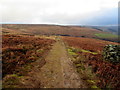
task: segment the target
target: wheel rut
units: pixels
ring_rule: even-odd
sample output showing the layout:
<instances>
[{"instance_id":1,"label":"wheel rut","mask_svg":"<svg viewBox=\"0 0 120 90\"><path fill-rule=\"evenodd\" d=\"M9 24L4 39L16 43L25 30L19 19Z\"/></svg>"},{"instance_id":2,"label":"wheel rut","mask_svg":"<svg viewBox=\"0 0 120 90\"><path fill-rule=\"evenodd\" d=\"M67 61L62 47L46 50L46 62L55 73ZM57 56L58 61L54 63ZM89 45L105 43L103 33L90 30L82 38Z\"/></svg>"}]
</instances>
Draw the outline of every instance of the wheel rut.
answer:
<instances>
[{"instance_id":1,"label":"wheel rut","mask_svg":"<svg viewBox=\"0 0 120 90\"><path fill-rule=\"evenodd\" d=\"M43 87L44 88L84 88L84 86L80 78L80 77L76 71L70 58L68 55L67 50L66 52L66 48L64 44L61 40L57 40L57 41L53 46L51 50L48 54L45 59L46 63L40 70L40 71L38 75L39 78L41 82L41 84Z\"/></svg>"}]
</instances>

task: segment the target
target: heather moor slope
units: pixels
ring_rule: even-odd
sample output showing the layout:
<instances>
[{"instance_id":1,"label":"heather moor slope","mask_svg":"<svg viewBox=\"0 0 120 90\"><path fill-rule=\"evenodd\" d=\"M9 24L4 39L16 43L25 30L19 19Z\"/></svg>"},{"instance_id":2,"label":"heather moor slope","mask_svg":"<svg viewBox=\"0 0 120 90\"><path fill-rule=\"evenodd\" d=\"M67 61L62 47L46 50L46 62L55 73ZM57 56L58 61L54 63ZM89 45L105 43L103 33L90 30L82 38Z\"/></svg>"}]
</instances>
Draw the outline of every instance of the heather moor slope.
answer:
<instances>
[{"instance_id":1,"label":"heather moor slope","mask_svg":"<svg viewBox=\"0 0 120 90\"><path fill-rule=\"evenodd\" d=\"M32 24L4 24L2 25L3 31L2 29L3 34L4 34L8 33L7 34L11 33L16 34L14 33L23 34L38 35L49 35L47 36L51 35L64 36L80 37L83 37L94 38L106 40L111 41L113 41L117 42L118 40L117 34L116 36L111 34L112 33L102 31L97 29L87 28L89 27L75 26L68 26L52 25Z\"/></svg>"},{"instance_id":2,"label":"heather moor slope","mask_svg":"<svg viewBox=\"0 0 120 90\"><path fill-rule=\"evenodd\" d=\"M115 64L113 64L104 60L102 56L102 52L105 46L106 45L110 44L114 45L118 45L119 43L114 42L110 42L117 40L116 36L112 35L114 37L110 38L108 37L112 34L111 33L105 32L99 30L87 28L86 27L74 26L69 26L47 25L25 24L24 25L20 24L5 24L1 27L2 29L2 51L3 83L3 88L98 88L96 89L105 88L119 88L120 84L119 73L120 75L120 65L119 63ZM101 39L106 39L104 40L99 40ZM108 40L110 41L105 41Z\"/></svg>"},{"instance_id":3,"label":"heather moor slope","mask_svg":"<svg viewBox=\"0 0 120 90\"><path fill-rule=\"evenodd\" d=\"M105 46L106 45L110 45L108 44L115 45L119 45L118 43L112 42L101 40L92 39L88 38L68 37L62 37L63 41L68 45L68 50L69 54L73 56L73 62L75 65L78 72L82 77L81 77L84 82L89 86L91 85L91 87L98 88L96 87L103 88L120 88L120 77L119 79L120 71L120 63L118 63L114 64L104 60L103 55L103 50Z\"/></svg>"}]
</instances>

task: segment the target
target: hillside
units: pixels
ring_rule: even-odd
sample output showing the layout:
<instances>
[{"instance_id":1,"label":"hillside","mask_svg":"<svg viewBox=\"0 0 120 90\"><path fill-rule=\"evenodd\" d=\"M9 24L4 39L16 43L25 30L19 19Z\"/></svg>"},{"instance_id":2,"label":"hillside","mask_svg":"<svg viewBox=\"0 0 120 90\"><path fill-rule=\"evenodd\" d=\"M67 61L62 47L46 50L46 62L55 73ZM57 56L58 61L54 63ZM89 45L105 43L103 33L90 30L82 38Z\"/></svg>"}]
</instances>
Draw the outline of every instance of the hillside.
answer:
<instances>
[{"instance_id":1,"label":"hillside","mask_svg":"<svg viewBox=\"0 0 120 90\"><path fill-rule=\"evenodd\" d=\"M92 39L88 38L68 37L62 37L63 41L68 45L68 50L69 54L73 56L73 62L76 67L77 71L81 76L81 77L85 83L86 82L88 86L92 85L92 87L97 88L97 87L104 88L120 88L120 77L119 79L120 71L120 63L114 64L104 60L103 57L103 50L105 46L106 45L110 44L114 45L119 43L117 43L101 40ZM95 83L96 85L96 86L94 85ZM89 84L87 83L90 82Z\"/></svg>"},{"instance_id":2,"label":"hillside","mask_svg":"<svg viewBox=\"0 0 120 90\"><path fill-rule=\"evenodd\" d=\"M68 26L52 25L46 25L42 24L44 25L36 24L6 24L2 25L2 30L3 34L10 34L8 33L17 34L23 34L38 35L49 35L47 36L51 35L64 36L82 37L94 38L101 39L111 41L116 41L117 43L118 39L117 36L110 34L112 33L101 31L103 30L94 29L86 27L78 26Z\"/></svg>"},{"instance_id":3,"label":"hillside","mask_svg":"<svg viewBox=\"0 0 120 90\"><path fill-rule=\"evenodd\" d=\"M120 65L118 64L115 65L111 63L107 62L102 59L102 52L105 45L110 44L118 44L118 43L102 40L98 40L103 38L97 38L99 37L104 37L104 39L107 34L107 38L112 40L113 39L109 38L110 33L104 32L99 30L76 26L69 26L47 25L24 25L18 24L20 25L16 25L10 24L12 25L3 25L2 30L2 53L3 83L3 88L98 88L115 87L115 88L119 86L119 71ZM107 68L108 70L109 71L105 72ZM101 75L102 76L97 76L97 75ZM114 34L112 37L114 38ZM112 69L112 72L108 72L111 71ZM103 77L106 76L106 78Z\"/></svg>"},{"instance_id":4,"label":"hillside","mask_svg":"<svg viewBox=\"0 0 120 90\"><path fill-rule=\"evenodd\" d=\"M88 26L94 29L97 29L101 31L110 32L114 34L118 35L118 26L117 25L115 26Z\"/></svg>"}]
</instances>

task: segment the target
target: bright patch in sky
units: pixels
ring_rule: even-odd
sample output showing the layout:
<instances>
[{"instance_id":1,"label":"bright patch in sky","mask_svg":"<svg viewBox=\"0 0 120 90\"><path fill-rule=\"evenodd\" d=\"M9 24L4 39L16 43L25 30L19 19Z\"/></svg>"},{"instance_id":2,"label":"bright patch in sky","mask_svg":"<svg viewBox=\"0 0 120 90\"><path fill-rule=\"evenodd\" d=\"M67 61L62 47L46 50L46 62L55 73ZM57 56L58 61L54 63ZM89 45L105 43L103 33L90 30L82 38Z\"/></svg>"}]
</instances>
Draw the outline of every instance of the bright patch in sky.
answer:
<instances>
[{"instance_id":1,"label":"bright patch in sky","mask_svg":"<svg viewBox=\"0 0 120 90\"><path fill-rule=\"evenodd\" d=\"M79 24L87 24L88 20L94 17L100 17L100 15L107 14L107 11L112 10L118 7L118 1L120 0L1 0L2 9L0 13L2 13L2 23L25 23L42 24ZM117 16L117 11L116 14ZM115 17L114 15L113 17ZM109 18L109 15L108 16Z\"/></svg>"}]
</instances>

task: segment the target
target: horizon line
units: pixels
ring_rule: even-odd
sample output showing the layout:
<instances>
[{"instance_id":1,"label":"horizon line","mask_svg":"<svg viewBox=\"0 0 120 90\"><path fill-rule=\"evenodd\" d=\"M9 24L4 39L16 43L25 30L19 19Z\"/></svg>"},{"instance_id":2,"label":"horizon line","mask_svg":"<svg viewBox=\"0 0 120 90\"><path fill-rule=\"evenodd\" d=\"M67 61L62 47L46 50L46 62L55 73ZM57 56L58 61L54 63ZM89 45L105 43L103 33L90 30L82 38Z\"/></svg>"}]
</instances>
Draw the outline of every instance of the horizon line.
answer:
<instances>
[{"instance_id":1,"label":"horizon line","mask_svg":"<svg viewBox=\"0 0 120 90\"><path fill-rule=\"evenodd\" d=\"M45 23L47 24L37 23L0 23L1 25L4 24L22 24L35 25L50 25L63 26L119 26L117 25L91 25L79 24L52 24L48 23L50 24Z\"/></svg>"}]
</instances>

